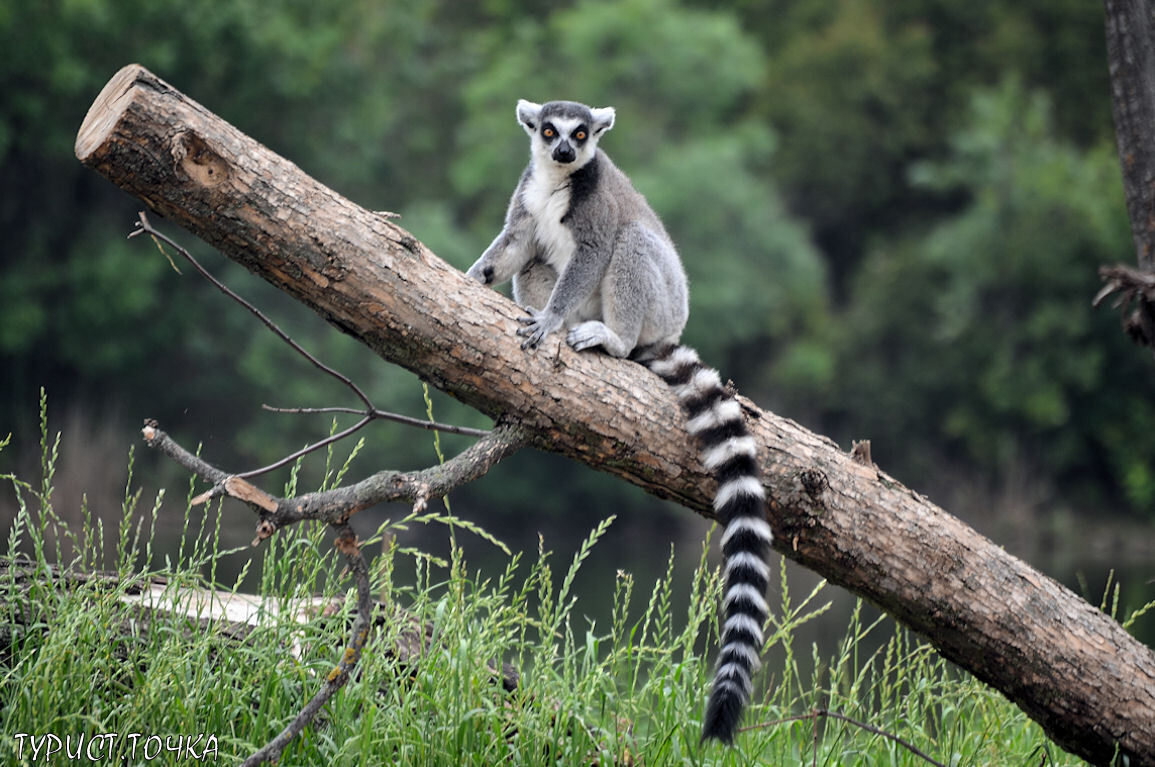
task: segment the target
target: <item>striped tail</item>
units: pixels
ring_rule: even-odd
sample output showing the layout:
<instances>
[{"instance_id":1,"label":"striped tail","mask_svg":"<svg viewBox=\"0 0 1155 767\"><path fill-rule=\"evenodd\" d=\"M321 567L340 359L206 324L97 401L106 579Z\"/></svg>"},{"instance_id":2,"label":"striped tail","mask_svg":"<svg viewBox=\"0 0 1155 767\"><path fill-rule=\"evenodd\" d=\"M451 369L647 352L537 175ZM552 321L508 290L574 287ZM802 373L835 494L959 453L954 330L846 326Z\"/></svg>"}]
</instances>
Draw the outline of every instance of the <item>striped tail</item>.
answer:
<instances>
[{"instance_id":1,"label":"striped tail","mask_svg":"<svg viewBox=\"0 0 1155 767\"><path fill-rule=\"evenodd\" d=\"M714 680L705 716L702 739L715 738L726 743L731 743L743 709L750 701L753 689L752 676L759 666L764 627L769 612L764 596L769 579L768 563L772 534L765 515L765 497L756 456L756 444L747 431L739 403L724 390L717 371L703 365L692 348L675 345L645 364L672 388L687 416L687 430L700 441L703 464L719 481L713 508L725 528L721 541L724 560L724 620Z\"/></svg>"}]
</instances>

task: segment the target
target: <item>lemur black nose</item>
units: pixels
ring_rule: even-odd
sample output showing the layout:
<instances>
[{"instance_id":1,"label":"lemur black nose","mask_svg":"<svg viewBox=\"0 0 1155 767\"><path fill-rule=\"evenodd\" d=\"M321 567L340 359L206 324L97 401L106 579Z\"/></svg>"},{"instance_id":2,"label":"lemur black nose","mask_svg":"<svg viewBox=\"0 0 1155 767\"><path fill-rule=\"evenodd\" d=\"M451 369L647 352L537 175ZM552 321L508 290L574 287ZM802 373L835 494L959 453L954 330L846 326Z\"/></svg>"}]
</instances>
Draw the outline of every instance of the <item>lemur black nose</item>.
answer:
<instances>
[{"instance_id":1,"label":"lemur black nose","mask_svg":"<svg viewBox=\"0 0 1155 767\"><path fill-rule=\"evenodd\" d=\"M576 151L567 143L562 143L555 148L552 154L554 161L565 164L572 162L576 159Z\"/></svg>"}]
</instances>

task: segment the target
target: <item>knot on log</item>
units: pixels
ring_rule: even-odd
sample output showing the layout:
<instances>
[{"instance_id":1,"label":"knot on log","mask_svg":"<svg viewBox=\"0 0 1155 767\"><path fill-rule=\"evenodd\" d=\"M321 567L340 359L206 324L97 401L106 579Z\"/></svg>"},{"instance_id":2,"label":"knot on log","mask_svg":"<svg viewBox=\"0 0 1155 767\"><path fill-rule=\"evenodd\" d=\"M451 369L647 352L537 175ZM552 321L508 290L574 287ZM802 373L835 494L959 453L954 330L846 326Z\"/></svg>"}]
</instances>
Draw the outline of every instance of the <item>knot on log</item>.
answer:
<instances>
[{"instance_id":1,"label":"knot on log","mask_svg":"<svg viewBox=\"0 0 1155 767\"><path fill-rule=\"evenodd\" d=\"M220 185L230 176L229 164L196 133L190 130L183 130L173 136L171 150L178 172L203 187L210 188Z\"/></svg>"},{"instance_id":2,"label":"knot on log","mask_svg":"<svg viewBox=\"0 0 1155 767\"><path fill-rule=\"evenodd\" d=\"M805 469L799 472L798 478L804 491L811 501L820 506L822 505L822 496L829 487L829 480L825 473L817 469Z\"/></svg>"}]
</instances>

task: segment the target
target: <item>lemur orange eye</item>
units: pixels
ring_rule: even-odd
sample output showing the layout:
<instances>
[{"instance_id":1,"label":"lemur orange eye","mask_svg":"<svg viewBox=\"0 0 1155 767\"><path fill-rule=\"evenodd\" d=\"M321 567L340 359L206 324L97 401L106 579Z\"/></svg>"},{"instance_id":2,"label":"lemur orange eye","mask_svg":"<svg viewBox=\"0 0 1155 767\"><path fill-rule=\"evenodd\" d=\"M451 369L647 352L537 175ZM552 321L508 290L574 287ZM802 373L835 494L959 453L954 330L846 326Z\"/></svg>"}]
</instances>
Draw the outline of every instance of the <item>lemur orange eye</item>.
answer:
<instances>
[{"instance_id":1,"label":"lemur orange eye","mask_svg":"<svg viewBox=\"0 0 1155 767\"><path fill-rule=\"evenodd\" d=\"M584 141L587 137L587 133L583 130L578 130L574 135L576 139L580 141Z\"/></svg>"},{"instance_id":2,"label":"lemur orange eye","mask_svg":"<svg viewBox=\"0 0 1155 767\"><path fill-rule=\"evenodd\" d=\"M545 127L542 132L545 138L553 138L556 134L555 130L549 127Z\"/></svg>"}]
</instances>

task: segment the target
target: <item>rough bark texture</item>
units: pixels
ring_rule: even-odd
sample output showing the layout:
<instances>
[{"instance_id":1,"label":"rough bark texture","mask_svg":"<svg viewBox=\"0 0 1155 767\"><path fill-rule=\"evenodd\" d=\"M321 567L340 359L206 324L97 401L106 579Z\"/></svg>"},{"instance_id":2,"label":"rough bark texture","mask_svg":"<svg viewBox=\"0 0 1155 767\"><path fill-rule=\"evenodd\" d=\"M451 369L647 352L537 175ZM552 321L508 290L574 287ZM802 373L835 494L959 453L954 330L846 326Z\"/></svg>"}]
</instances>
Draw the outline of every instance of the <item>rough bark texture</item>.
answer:
<instances>
[{"instance_id":1,"label":"rough bark texture","mask_svg":"<svg viewBox=\"0 0 1155 767\"><path fill-rule=\"evenodd\" d=\"M1152 131L1155 124L1155 20L1149 0L1104 0L1109 64L1118 150L1123 172L1127 206L1140 267L1149 271L1155 268L1155 143L1152 139Z\"/></svg>"},{"instance_id":2,"label":"rough bark texture","mask_svg":"<svg viewBox=\"0 0 1155 767\"><path fill-rule=\"evenodd\" d=\"M299 300L374 350L490 416L520 421L536 445L594 466L710 516L711 483L687 437L676 401L655 376L635 364L589 353L575 354L556 338L532 354L521 350L515 334L517 310L506 298L466 279L399 227L339 196L138 66L129 66L113 77L90 110L77 139L77 155L84 163ZM777 550L879 606L931 641L943 655L1005 693L1070 751L1100 765L1125 754L1132 764L1155 764L1155 654L1125 632L1115 621L867 463L855 461L834 444L790 421L746 403L752 434L761 445Z\"/></svg>"},{"instance_id":3,"label":"rough bark texture","mask_svg":"<svg viewBox=\"0 0 1155 767\"><path fill-rule=\"evenodd\" d=\"M1108 59L1117 142L1129 219L1140 272L1103 275L1111 292L1121 292L1121 305L1135 309L1123 318L1125 332L1137 343L1155 349L1155 304L1141 284L1141 277L1155 273L1155 107L1155 15L1150 0L1104 0Z\"/></svg>"}]
</instances>

